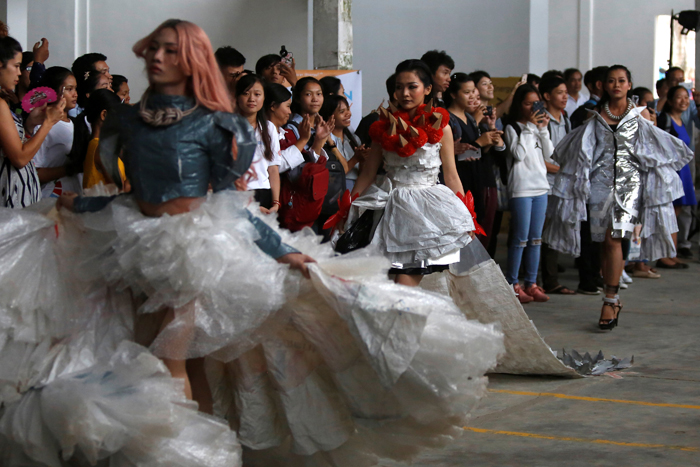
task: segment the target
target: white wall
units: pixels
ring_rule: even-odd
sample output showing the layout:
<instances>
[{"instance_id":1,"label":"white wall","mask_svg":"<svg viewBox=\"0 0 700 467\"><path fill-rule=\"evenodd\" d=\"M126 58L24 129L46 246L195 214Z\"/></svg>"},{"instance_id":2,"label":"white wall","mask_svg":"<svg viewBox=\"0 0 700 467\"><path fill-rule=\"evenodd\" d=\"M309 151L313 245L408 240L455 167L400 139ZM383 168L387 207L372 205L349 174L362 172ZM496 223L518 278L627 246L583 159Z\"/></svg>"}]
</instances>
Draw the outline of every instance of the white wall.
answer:
<instances>
[{"instance_id":1,"label":"white wall","mask_svg":"<svg viewBox=\"0 0 700 467\"><path fill-rule=\"evenodd\" d=\"M432 49L446 50L456 62L455 71L469 72L479 69L484 69L494 76L518 76L528 70L529 2L524 0L435 0L428 2L421 0L353 0L352 7L354 34L354 67L363 70L363 109L376 108L382 99L386 99L385 81L393 72L397 64L404 59L419 58L425 52Z\"/></svg>"},{"instance_id":2,"label":"white wall","mask_svg":"<svg viewBox=\"0 0 700 467\"><path fill-rule=\"evenodd\" d=\"M654 55L655 19L657 15L670 14L671 10L679 11L695 9L695 0L593 0L593 25L592 66L623 64L629 68L633 77L634 85L652 88L655 82ZM579 61L579 5L581 0L551 0L550 4L549 19L549 67L559 69L577 66Z\"/></svg>"},{"instance_id":3,"label":"white wall","mask_svg":"<svg viewBox=\"0 0 700 467\"><path fill-rule=\"evenodd\" d=\"M131 53L131 48L136 41L149 33L159 24L169 18L187 19L201 26L209 36L214 49L224 45L231 45L243 53L247 59L246 67L252 69L260 56L270 53L278 53L282 43L293 53L299 68L305 68L307 61L307 0L257 0L253 2L242 0L124 0L115 1L82 0L89 10L87 43L77 44L79 53L86 51L105 53L112 72L125 75L129 79L133 96L138 97L145 90L146 81L142 63ZM51 55L47 65L59 65L69 67L76 56L75 11L75 0L29 0L29 41L33 43L44 34L49 38Z\"/></svg>"}]
</instances>

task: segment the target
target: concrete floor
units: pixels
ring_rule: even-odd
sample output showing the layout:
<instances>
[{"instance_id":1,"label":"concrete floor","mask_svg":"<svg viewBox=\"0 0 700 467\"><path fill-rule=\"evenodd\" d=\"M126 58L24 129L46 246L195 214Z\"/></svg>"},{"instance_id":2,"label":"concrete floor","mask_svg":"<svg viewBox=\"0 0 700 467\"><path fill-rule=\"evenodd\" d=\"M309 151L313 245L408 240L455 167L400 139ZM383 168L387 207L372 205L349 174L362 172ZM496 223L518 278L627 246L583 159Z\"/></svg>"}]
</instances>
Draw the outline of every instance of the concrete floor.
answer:
<instances>
[{"instance_id":1,"label":"concrete floor","mask_svg":"<svg viewBox=\"0 0 700 467\"><path fill-rule=\"evenodd\" d=\"M611 332L598 330L597 322L602 302L600 296L553 296L548 303L526 305L525 310L552 349L573 349L594 353L601 349L607 358L635 356L633 368L611 375L574 380L542 377L495 375L490 376L490 393L474 414L463 436L444 449L427 453L411 465L431 467L459 466L700 466L700 353L698 343L700 328L700 264L691 261L690 269L677 271L660 270L662 279L638 279L621 293L623 308L619 326ZM561 258L568 271L560 275L560 282L572 288L579 282L571 259Z\"/></svg>"}]
</instances>

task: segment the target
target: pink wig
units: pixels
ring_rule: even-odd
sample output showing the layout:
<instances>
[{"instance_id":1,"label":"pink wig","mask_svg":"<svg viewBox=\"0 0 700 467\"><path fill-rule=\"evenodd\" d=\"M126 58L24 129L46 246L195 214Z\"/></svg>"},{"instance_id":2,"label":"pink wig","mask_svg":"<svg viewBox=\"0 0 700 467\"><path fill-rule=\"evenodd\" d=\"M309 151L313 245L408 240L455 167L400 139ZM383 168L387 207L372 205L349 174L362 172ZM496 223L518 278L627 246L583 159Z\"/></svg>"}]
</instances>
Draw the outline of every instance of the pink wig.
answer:
<instances>
[{"instance_id":1,"label":"pink wig","mask_svg":"<svg viewBox=\"0 0 700 467\"><path fill-rule=\"evenodd\" d=\"M182 71L189 76L188 87L195 97L198 104L213 111L232 112L232 107L225 83L218 67L210 41L205 32L198 26L191 22L174 19L169 19L156 28L152 33L137 42L132 49L137 57L144 58L149 44L162 29L171 28L175 30L178 36L178 61Z\"/></svg>"}]
</instances>

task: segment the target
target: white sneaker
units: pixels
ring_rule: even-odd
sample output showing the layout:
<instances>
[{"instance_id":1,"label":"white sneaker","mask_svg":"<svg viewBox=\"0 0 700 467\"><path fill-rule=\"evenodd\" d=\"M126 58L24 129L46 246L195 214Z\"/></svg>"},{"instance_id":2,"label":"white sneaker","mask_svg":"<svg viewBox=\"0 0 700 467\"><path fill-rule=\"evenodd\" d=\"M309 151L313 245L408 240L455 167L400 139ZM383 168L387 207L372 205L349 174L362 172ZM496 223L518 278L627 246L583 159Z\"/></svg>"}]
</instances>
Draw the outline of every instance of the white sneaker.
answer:
<instances>
[{"instance_id":1,"label":"white sneaker","mask_svg":"<svg viewBox=\"0 0 700 467\"><path fill-rule=\"evenodd\" d=\"M629 284L633 283L633 279L628 275L624 269L623 268L621 279L621 281L626 283Z\"/></svg>"},{"instance_id":2,"label":"white sneaker","mask_svg":"<svg viewBox=\"0 0 700 467\"><path fill-rule=\"evenodd\" d=\"M629 285L624 281L624 276L621 276L619 283L619 288L622 289L628 289Z\"/></svg>"}]
</instances>

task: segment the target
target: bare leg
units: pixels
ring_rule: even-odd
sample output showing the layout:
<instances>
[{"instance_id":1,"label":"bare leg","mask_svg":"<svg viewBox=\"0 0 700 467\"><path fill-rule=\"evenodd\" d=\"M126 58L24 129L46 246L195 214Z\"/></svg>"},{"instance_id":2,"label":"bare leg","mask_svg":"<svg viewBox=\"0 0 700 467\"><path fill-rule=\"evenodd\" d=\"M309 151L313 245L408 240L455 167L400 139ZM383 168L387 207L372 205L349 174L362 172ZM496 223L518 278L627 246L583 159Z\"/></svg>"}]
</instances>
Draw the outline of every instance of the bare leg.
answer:
<instances>
[{"instance_id":1,"label":"bare leg","mask_svg":"<svg viewBox=\"0 0 700 467\"><path fill-rule=\"evenodd\" d=\"M419 275L396 274L395 281L398 284L414 287L417 287L421 281L423 276Z\"/></svg>"},{"instance_id":2,"label":"bare leg","mask_svg":"<svg viewBox=\"0 0 700 467\"><path fill-rule=\"evenodd\" d=\"M607 287L618 287L624 264L621 245L621 239L613 238L609 229L606 236L603 246L603 277L606 287L605 294L606 298L612 299L616 298L616 293ZM615 311L613 307L603 305L601 312L601 320L610 320L615 318Z\"/></svg>"},{"instance_id":3,"label":"bare leg","mask_svg":"<svg viewBox=\"0 0 700 467\"><path fill-rule=\"evenodd\" d=\"M199 404L199 410L204 413L213 414L213 399L206 375L204 364L204 358L198 358L196 359L191 359L186 361L187 374L189 376L192 394L192 398Z\"/></svg>"},{"instance_id":4,"label":"bare leg","mask_svg":"<svg viewBox=\"0 0 700 467\"><path fill-rule=\"evenodd\" d=\"M192 399L192 391L187 373L186 364L186 359L179 360L163 358L162 361L169 370L173 378L177 378L184 379L185 383L185 394L188 399ZM164 319L159 332L162 332L175 318L175 309L169 309Z\"/></svg>"}]
</instances>

